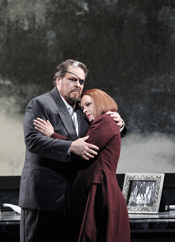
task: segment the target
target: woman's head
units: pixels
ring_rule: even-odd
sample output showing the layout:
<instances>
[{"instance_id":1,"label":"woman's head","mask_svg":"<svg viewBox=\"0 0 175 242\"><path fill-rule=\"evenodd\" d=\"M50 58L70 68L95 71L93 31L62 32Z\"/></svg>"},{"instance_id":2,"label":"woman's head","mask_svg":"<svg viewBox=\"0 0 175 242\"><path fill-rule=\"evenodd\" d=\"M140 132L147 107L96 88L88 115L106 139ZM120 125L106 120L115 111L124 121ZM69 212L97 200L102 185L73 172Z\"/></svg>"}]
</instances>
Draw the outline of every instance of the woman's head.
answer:
<instances>
[{"instance_id":1,"label":"woman's head","mask_svg":"<svg viewBox=\"0 0 175 242\"><path fill-rule=\"evenodd\" d=\"M118 109L118 107L116 103L108 94L103 91L99 89L93 89L85 91L82 95L81 104L82 111L90 122L102 114L107 112L108 111L117 111Z\"/></svg>"}]
</instances>

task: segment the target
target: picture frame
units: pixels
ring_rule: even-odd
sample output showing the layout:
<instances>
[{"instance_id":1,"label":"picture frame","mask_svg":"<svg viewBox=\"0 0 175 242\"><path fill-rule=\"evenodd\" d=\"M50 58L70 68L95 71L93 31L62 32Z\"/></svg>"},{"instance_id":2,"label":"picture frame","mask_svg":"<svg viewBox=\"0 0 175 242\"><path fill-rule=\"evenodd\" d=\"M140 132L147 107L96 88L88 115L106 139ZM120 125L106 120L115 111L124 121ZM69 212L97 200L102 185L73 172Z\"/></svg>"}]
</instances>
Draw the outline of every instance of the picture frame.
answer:
<instances>
[{"instance_id":1,"label":"picture frame","mask_svg":"<svg viewBox=\"0 0 175 242\"><path fill-rule=\"evenodd\" d=\"M127 203L128 213L148 213L157 214L159 211L160 204L165 174L163 173L126 173L125 176L122 192L124 196Z\"/></svg>"}]
</instances>

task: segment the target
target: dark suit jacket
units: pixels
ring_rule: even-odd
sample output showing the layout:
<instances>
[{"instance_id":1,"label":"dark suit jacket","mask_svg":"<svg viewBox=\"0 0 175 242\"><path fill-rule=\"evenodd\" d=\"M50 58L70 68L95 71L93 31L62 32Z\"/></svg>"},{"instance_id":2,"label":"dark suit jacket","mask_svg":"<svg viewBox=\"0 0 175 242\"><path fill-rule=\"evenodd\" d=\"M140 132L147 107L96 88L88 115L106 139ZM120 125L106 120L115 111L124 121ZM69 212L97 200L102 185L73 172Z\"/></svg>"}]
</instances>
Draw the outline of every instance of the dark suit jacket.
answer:
<instances>
[{"instance_id":1,"label":"dark suit jacket","mask_svg":"<svg viewBox=\"0 0 175 242\"><path fill-rule=\"evenodd\" d=\"M27 106L24 121L24 134L26 149L25 164L22 172L20 188L19 204L22 208L48 210L63 209L64 198L68 182L71 175L71 165L70 158L68 158L67 152L72 142L78 138L70 115L56 87L54 89L47 93L32 99ZM56 132L68 138L68 140L54 140L43 135L34 128L33 120L39 117L45 120L49 120L53 126L55 131ZM79 126L79 132L81 138L85 133L87 131L88 125L81 110L77 108L77 114Z\"/></svg>"}]
</instances>

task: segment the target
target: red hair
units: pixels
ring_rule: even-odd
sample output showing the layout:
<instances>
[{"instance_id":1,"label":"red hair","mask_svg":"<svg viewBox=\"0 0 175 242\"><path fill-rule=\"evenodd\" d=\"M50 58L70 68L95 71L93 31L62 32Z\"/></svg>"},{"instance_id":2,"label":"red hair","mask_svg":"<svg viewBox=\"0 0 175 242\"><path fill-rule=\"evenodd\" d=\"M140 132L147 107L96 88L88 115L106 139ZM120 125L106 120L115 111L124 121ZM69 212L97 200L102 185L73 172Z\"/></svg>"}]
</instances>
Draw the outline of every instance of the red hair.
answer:
<instances>
[{"instance_id":1,"label":"red hair","mask_svg":"<svg viewBox=\"0 0 175 242\"><path fill-rule=\"evenodd\" d=\"M82 98L84 95L88 95L93 99L95 106L95 112L94 116L95 118L108 111L117 111L118 109L117 103L116 103L112 97L111 97L105 92L99 89L91 89L84 92L83 91Z\"/></svg>"}]
</instances>

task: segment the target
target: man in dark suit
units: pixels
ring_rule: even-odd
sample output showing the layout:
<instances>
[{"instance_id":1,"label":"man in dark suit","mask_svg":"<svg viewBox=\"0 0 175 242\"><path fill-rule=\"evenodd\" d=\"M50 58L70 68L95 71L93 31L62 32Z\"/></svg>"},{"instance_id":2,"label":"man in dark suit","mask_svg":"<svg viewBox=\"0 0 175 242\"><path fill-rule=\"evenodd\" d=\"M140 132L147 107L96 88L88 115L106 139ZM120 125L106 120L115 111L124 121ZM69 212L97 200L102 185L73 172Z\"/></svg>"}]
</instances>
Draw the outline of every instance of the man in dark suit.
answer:
<instances>
[{"instance_id":1,"label":"man in dark suit","mask_svg":"<svg viewBox=\"0 0 175 242\"><path fill-rule=\"evenodd\" d=\"M21 178L19 202L21 208L21 214L20 237L21 242L49 241L52 238L57 241L66 241L66 235L68 234L64 212L65 195L73 176L73 165L71 162L71 155L80 155L83 159L87 160L96 156L99 148L86 142L88 137L82 138L87 130L88 124L78 105L78 101L82 92L88 71L84 64L73 60L67 60L59 65L56 70L55 77L55 87L49 92L31 100L27 106L24 121L24 134L26 146L26 151L25 162ZM69 140L56 140L44 136L34 128L33 120L39 117L49 121L53 126L55 131L61 135L66 136ZM119 126L122 126L122 121L120 115L116 114L116 120ZM124 135L126 130L124 127L123 133Z\"/></svg>"}]
</instances>

